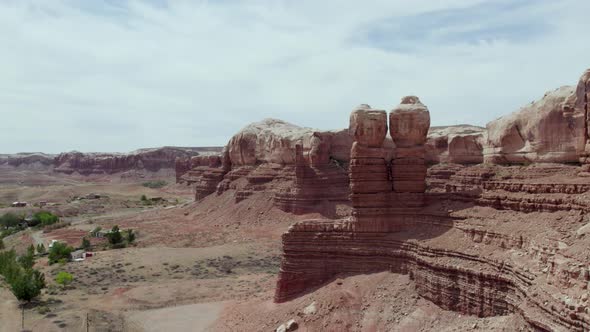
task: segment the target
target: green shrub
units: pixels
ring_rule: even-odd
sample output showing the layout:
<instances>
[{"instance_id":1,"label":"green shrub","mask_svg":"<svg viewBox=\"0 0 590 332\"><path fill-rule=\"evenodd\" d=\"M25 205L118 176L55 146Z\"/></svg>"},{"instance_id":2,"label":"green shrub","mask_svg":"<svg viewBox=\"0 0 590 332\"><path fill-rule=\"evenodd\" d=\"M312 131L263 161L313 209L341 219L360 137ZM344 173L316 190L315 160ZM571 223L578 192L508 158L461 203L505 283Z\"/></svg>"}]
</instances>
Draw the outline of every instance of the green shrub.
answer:
<instances>
[{"instance_id":1,"label":"green shrub","mask_svg":"<svg viewBox=\"0 0 590 332\"><path fill-rule=\"evenodd\" d=\"M38 212L33 215L33 221L35 225L39 225L43 227L51 225L56 223L60 220L58 216L46 211L40 211L42 212Z\"/></svg>"},{"instance_id":2,"label":"green shrub","mask_svg":"<svg viewBox=\"0 0 590 332\"><path fill-rule=\"evenodd\" d=\"M60 284L58 285L66 286L72 282L73 281L73 277L70 273L63 271L62 271L58 273L55 279L56 283Z\"/></svg>"},{"instance_id":3,"label":"green shrub","mask_svg":"<svg viewBox=\"0 0 590 332\"><path fill-rule=\"evenodd\" d=\"M119 227L115 225L110 232L106 235L110 244L113 246L121 244L123 241L123 237L121 234Z\"/></svg>"},{"instance_id":4,"label":"green shrub","mask_svg":"<svg viewBox=\"0 0 590 332\"><path fill-rule=\"evenodd\" d=\"M49 257L48 255L50 265L62 261L66 262L70 259L70 255L74 250L74 248L64 243L60 242L55 242L49 250Z\"/></svg>"},{"instance_id":5,"label":"green shrub","mask_svg":"<svg viewBox=\"0 0 590 332\"><path fill-rule=\"evenodd\" d=\"M144 202L148 200L145 194L143 194L140 198L141 201Z\"/></svg>"},{"instance_id":6,"label":"green shrub","mask_svg":"<svg viewBox=\"0 0 590 332\"><path fill-rule=\"evenodd\" d=\"M5 248L5 246L2 238L0 238L0 250L6 249Z\"/></svg>"},{"instance_id":7,"label":"green shrub","mask_svg":"<svg viewBox=\"0 0 590 332\"><path fill-rule=\"evenodd\" d=\"M151 181L145 182L142 184L143 186L148 188L155 189L161 188L167 185L167 182L162 180L157 180L155 181Z\"/></svg>"},{"instance_id":8,"label":"green shrub","mask_svg":"<svg viewBox=\"0 0 590 332\"><path fill-rule=\"evenodd\" d=\"M36 249L38 254L44 254L46 253L46 249L44 245L41 243L39 244L38 244Z\"/></svg>"}]
</instances>

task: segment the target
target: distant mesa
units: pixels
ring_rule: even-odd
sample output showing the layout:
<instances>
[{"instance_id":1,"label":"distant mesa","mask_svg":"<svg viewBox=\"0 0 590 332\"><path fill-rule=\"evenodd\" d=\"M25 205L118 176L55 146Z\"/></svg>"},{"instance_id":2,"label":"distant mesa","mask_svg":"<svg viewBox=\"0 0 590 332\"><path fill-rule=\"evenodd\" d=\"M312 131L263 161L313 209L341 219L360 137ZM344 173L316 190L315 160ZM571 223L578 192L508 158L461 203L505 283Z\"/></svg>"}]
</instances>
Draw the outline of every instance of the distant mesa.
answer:
<instances>
[{"instance_id":1,"label":"distant mesa","mask_svg":"<svg viewBox=\"0 0 590 332\"><path fill-rule=\"evenodd\" d=\"M54 155L39 153L29 153L7 154L0 155L0 165L15 167L23 169L53 171L57 173L87 175L108 175L130 171L157 172L164 169L174 170L176 159L202 155L218 154L222 151L222 147L162 147L141 149L128 153L85 153L74 151Z\"/></svg>"}]
</instances>

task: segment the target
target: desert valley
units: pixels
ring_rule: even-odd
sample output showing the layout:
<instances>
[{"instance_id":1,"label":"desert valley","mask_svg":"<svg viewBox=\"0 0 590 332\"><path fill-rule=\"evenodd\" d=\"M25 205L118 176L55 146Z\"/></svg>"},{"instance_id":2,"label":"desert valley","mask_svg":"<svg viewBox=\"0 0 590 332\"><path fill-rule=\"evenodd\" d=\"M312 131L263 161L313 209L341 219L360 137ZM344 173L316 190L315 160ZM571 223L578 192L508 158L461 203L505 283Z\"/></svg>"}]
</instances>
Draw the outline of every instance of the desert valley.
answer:
<instances>
[{"instance_id":1,"label":"desert valley","mask_svg":"<svg viewBox=\"0 0 590 332\"><path fill-rule=\"evenodd\" d=\"M365 104L342 111L342 117L350 117L350 128L330 131L301 127L274 118L246 125L222 147L163 147L118 154L69 152L56 155L29 153L0 155L0 218L4 261L0 261L0 331L51 331L572 331L590 331L590 217L590 104L590 69L573 85L551 90L539 99L482 127L467 125L431 127L427 96L394 96L391 111L376 110ZM31 268L45 276L39 296L18 302L18 282L11 275Z\"/></svg>"}]
</instances>

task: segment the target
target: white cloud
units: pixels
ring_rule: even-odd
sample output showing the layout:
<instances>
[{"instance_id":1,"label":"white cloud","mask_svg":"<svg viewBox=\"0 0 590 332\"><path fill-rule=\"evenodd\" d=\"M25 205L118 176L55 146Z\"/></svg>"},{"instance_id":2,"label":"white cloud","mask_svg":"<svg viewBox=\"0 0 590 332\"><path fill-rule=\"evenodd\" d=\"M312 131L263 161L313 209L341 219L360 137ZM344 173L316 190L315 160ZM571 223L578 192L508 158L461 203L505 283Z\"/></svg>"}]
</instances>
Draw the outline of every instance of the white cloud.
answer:
<instances>
[{"instance_id":1,"label":"white cloud","mask_svg":"<svg viewBox=\"0 0 590 332\"><path fill-rule=\"evenodd\" d=\"M347 127L348 112L360 102L391 110L405 94L417 94L430 108L434 125L465 123L483 124L524 104L563 84L574 84L584 69L590 67L584 31L588 31L590 6L586 0L544 1L478 1L468 0L430 1L356 1L162 1L61 1L7 0L0 3L0 113L0 152L42 150L50 153L73 149L85 151L126 151L141 147L168 145L202 146L224 144L233 133L248 123L267 117L281 118L297 124L325 129Z\"/></svg>"}]
</instances>

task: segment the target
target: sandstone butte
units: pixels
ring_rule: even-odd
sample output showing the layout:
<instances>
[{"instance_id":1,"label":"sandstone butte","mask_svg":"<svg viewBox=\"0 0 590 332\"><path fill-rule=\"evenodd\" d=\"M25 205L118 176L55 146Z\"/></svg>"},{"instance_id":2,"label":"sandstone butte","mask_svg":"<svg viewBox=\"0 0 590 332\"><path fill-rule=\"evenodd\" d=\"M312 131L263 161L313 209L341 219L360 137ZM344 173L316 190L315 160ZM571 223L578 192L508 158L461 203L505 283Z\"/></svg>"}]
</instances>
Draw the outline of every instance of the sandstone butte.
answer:
<instances>
[{"instance_id":1,"label":"sandstone butte","mask_svg":"<svg viewBox=\"0 0 590 332\"><path fill-rule=\"evenodd\" d=\"M589 303L590 261L590 219L585 215L590 209L590 152L588 102L590 95L590 71L585 71L576 87L563 87L545 94L543 98L511 114L490 122L485 128L466 125L447 127L430 127L430 112L417 96L407 96L389 112L373 109L366 103L352 110L348 130L322 131L299 127L279 120L269 119L249 125L231 138L221 154L210 156L181 157L176 160L178 182L194 186L197 200L231 190L237 204L257 192L270 192L277 208L297 214L317 211L323 218L296 222L282 235L283 257L275 295L277 303L289 301L340 276L386 271L409 275L419 295L445 309L481 317L518 314L535 330L560 331L586 331L590 329Z\"/></svg>"}]
</instances>

